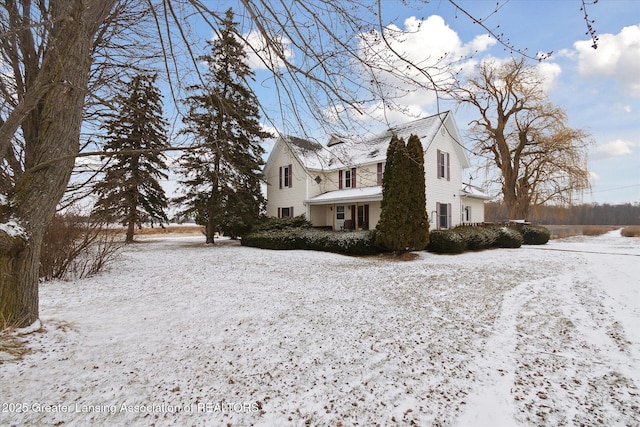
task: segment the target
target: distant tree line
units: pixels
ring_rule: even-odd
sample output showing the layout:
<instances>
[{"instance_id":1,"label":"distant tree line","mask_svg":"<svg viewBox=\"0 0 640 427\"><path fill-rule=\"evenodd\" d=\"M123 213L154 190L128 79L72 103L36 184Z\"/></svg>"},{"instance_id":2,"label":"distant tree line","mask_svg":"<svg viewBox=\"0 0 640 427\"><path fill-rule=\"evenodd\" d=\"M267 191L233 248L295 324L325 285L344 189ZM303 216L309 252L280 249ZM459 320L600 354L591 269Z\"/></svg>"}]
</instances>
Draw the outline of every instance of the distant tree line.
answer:
<instances>
[{"instance_id":1,"label":"distant tree line","mask_svg":"<svg viewBox=\"0 0 640 427\"><path fill-rule=\"evenodd\" d=\"M586 204L571 206L550 206L544 205L533 208L528 220L533 223L554 225L559 224L582 225L640 225L640 203L628 203L624 204ZM509 219L509 209L503 202L490 202L485 205L485 220L488 222L497 222Z\"/></svg>"}]
</instances>

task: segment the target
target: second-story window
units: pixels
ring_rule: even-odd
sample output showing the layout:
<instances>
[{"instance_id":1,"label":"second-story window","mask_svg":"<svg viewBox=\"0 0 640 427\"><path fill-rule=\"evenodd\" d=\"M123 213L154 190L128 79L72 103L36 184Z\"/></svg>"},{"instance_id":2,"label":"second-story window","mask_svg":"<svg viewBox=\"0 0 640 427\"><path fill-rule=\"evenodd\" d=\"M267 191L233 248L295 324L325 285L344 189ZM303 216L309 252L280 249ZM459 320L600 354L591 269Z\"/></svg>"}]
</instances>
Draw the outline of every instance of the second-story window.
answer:
<instances>
[{"instance_id":1,"label":"second-story window","mask_svg":"<svg viewBox=\"0 0 640 427\"><path fill-rule=\"evenodd\" d=\"M450 179L450 164L449 153L437 149L437 177L440 179L446 179L448 182Z\"/></svg>"},{"instance_id":2,"label":"second-story window","mask_svg":"<svg viewBox=\"0 0 640 427\"><path fill-rule=\"evenodd\" d=\"M339 189L348 188L356 188L356 168L351 168L351 169L339 171Z\"/></svg>"},{"instance_id":3,"label":"second-story window","mask_svg":"<svg viewBox=\"0 0 640 427\"><path fill-rule=\"evenodd\" d=\"M350 170L346 170L344 174L344 187L346 188L350 188L351 186L351 172Z\"/></svg>"},{"instance_id":4,"label":"second-story window","mask_svg":"<svg viewBox=\"0 0 640 427\"><path fill-rule=\"evenodd\" d=\"M292 186L292 166L290 163L289 165L280 167L279 176L279 187L280 189L285 188L291 188Z\"/></svg>"}]
</instances>

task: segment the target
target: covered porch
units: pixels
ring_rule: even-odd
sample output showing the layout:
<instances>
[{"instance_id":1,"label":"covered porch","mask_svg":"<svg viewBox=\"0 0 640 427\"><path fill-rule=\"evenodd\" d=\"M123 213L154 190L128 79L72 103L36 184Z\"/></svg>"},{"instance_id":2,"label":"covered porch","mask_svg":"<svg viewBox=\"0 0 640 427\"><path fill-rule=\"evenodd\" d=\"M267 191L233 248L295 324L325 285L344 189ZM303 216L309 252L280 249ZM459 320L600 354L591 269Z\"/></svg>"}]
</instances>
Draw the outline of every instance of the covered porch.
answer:
<instances>
[{"instance_id":1,"label":"covered porch","mask_svg":"<svg viewBox=\"0 0 640 427\"><path fill-rule=\"evenodd\" d=\"M366 230L375 228L380 217L382 196L382 186L354 188L327 192L306 200L307 218L315 227L326 228L336 231L355 230Z\"/></svg>"}]
</instances>

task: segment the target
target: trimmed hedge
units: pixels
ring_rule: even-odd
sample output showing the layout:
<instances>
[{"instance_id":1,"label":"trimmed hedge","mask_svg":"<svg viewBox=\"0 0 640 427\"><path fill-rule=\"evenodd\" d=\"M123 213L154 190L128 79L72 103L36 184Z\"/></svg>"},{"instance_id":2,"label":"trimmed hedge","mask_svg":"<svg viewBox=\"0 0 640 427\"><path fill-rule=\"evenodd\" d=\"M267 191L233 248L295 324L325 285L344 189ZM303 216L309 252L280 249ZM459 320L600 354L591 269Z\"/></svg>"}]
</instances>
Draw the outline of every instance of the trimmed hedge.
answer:
<instances>
[{"instance_id":1,"label":"trimmed hedge","mask_svg":"<svg viewBox=\"0 0 640 427\"><path fill-rule=\"evenodd\" d=\"M483 250L493 246L498 238L498 232L495 227L481 226L471 226L465 225L456 227L453 229L464 238L466 242L466 249L474 251L477 250Z\"/></svg>"},{"instance_id":2,"label":"trimmed hedge","mask_svg":"<svg viewBox=\"0 0 640 427\"><path fill-rule=\"evenodd\" d=\"M523 235L523 243L527 245L541 245L545 244L549 241L550 237L550 231L546 227L530 225L525 225L522 233Z\"/></svg>"},{"instance_id":3,"label":"trimmed hedge","mask_svg":"<svg viewBox=\"0 0 640 427\"><path fill-rule=\"evenodd\" d=\"M498 233L498 237L493 245L500 248L519 248L523 242L523 238L521 233L514 229L506 226L502 226L497 228Z\"/></svg>"},{"instance_id":4,"label":"trimmed hedge","mask_svg":"<svg viewBox=\"0 0 640 427\"><path fill-rule=\"evenodd\" d=\"M434 230L430 232L430 242L427 250L431 252L445 254L458 254L468 250L481 250L493 247L506 248L517 248L521 246L523 242L523 237L521 233L515 229L505 226L486 225L482 226L459 226L451 229L443 230Z\"/></svg>"},{"instance_id":5,"label":"trimmed hedge","mask_svg":"<svg viewBox=\"0 0 640 427\"><path fill-rule=\"evenodd\" d=\"M381 249L375 246L375 231L335 232L318 230L307 228L292 228L288 229L281 229L267 230L251 233L240 240L242 245L266 249L285 250L292 250L297 249L322 251L352 255L371 255L381 253Z\"/></svg>"},{"instance_id":6,"label":"trimmed hedge","mask_svg":"<svg viewBox=\"0 0 640 427\"><path fill-rule=\"evenodd\" d=\"M447 254L456 254L464 252L467 247L467 243L461 234L452 229L448 230L434 230L430 232L429 243L427 250L431 252Z\"/></svg>"},{"instance_id":7,"label":"trimmed hedge","mask_svg":"<svg viewBox=\"0 0 640 427\"><path fill-rule=\"evenodd\" d=\"M271 219L261 224L257 230L241 238L241 245L266 249L283 250L292 250L297 249L322 251L352 255L371 255L384 252L384 248L375 245L376 230L351 232L336 232L313 229L303 216L293 218ZM528 225L520 230L504 225L485 225L481 226L459 226L452 229L431 231L427 251L444 254L458 254L468 250L481 250L493 247L506 248L518 248L523 244L544 244L549 240L550 232L545 227Z\"/></svg>"},{"instance_id":8,"label":"trimmed hedge","mask_svg":"<svg viewBox=\"0 0 640 427\"><path fill-rule=\"evenodd\" d=\"M264 218L254 226L252 232L256 232L276 230L281 230L305 228L312 228L312 224L307 220L304 214L297 216L284 218L268 217Z\"/></svg>"}]
</instances>

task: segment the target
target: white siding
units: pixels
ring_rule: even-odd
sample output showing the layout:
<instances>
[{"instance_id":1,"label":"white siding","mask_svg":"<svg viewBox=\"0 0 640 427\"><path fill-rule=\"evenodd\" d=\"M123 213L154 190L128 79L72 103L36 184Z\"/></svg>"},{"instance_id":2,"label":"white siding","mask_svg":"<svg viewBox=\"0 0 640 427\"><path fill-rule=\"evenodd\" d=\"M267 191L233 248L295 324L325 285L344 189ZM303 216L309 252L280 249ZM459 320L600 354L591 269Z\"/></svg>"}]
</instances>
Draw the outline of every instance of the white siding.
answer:
<instances>
[{"instance_id":1,"label":"white siding","mask_svg":"<svg viewBox=\"0 0 640 427\"><path fill-rule=\"evenodd\" d=\"M484 200L476 198L470 197L462 197L462 207L463 211L462 214L463 222L468 223L480 223L484 222ZM464 208L469 207L471 215L471 218L468 222L464 214Z\"/></svg>"},{"instance_id":2,"label":"white siding","mask_svg":"<svg viewBox=\"0 0 640 427\"><path fill-rule=\"evenodd\" d=\"M442 203L451 204L452 211L451 214L452 226L460 224L461 214L460 190L462 187L462 178L461 159L458 158L457 151L452 144L455 143L448 134L443 135L439 132L425 153L425 174L427 207L427 211L430 223L430 229L435 229L437 224L435 216L437 203ZM438 150L449 154L449 181L445 178L438 178L438 160L437 156Z\"/></svg>"},{"instance_id":3,"label":"white siding","mask_svg":"<svg viewBox=\"0 0 640 427\"><path fill-rule=\"evenodd\" d=\"M273 164L266 177L267 183L267 216L278 216L278 208L287 207L293 207L295 216L306 213L306 208L302 202L307 198L308 187L308 181L306 172L293 153L291 153L286 144L278 143L274 147L271 156ZM290 188L279 188L280 184L280 167L285 167L292 164L292 184Z\"/></svg>"}]
</instances>

